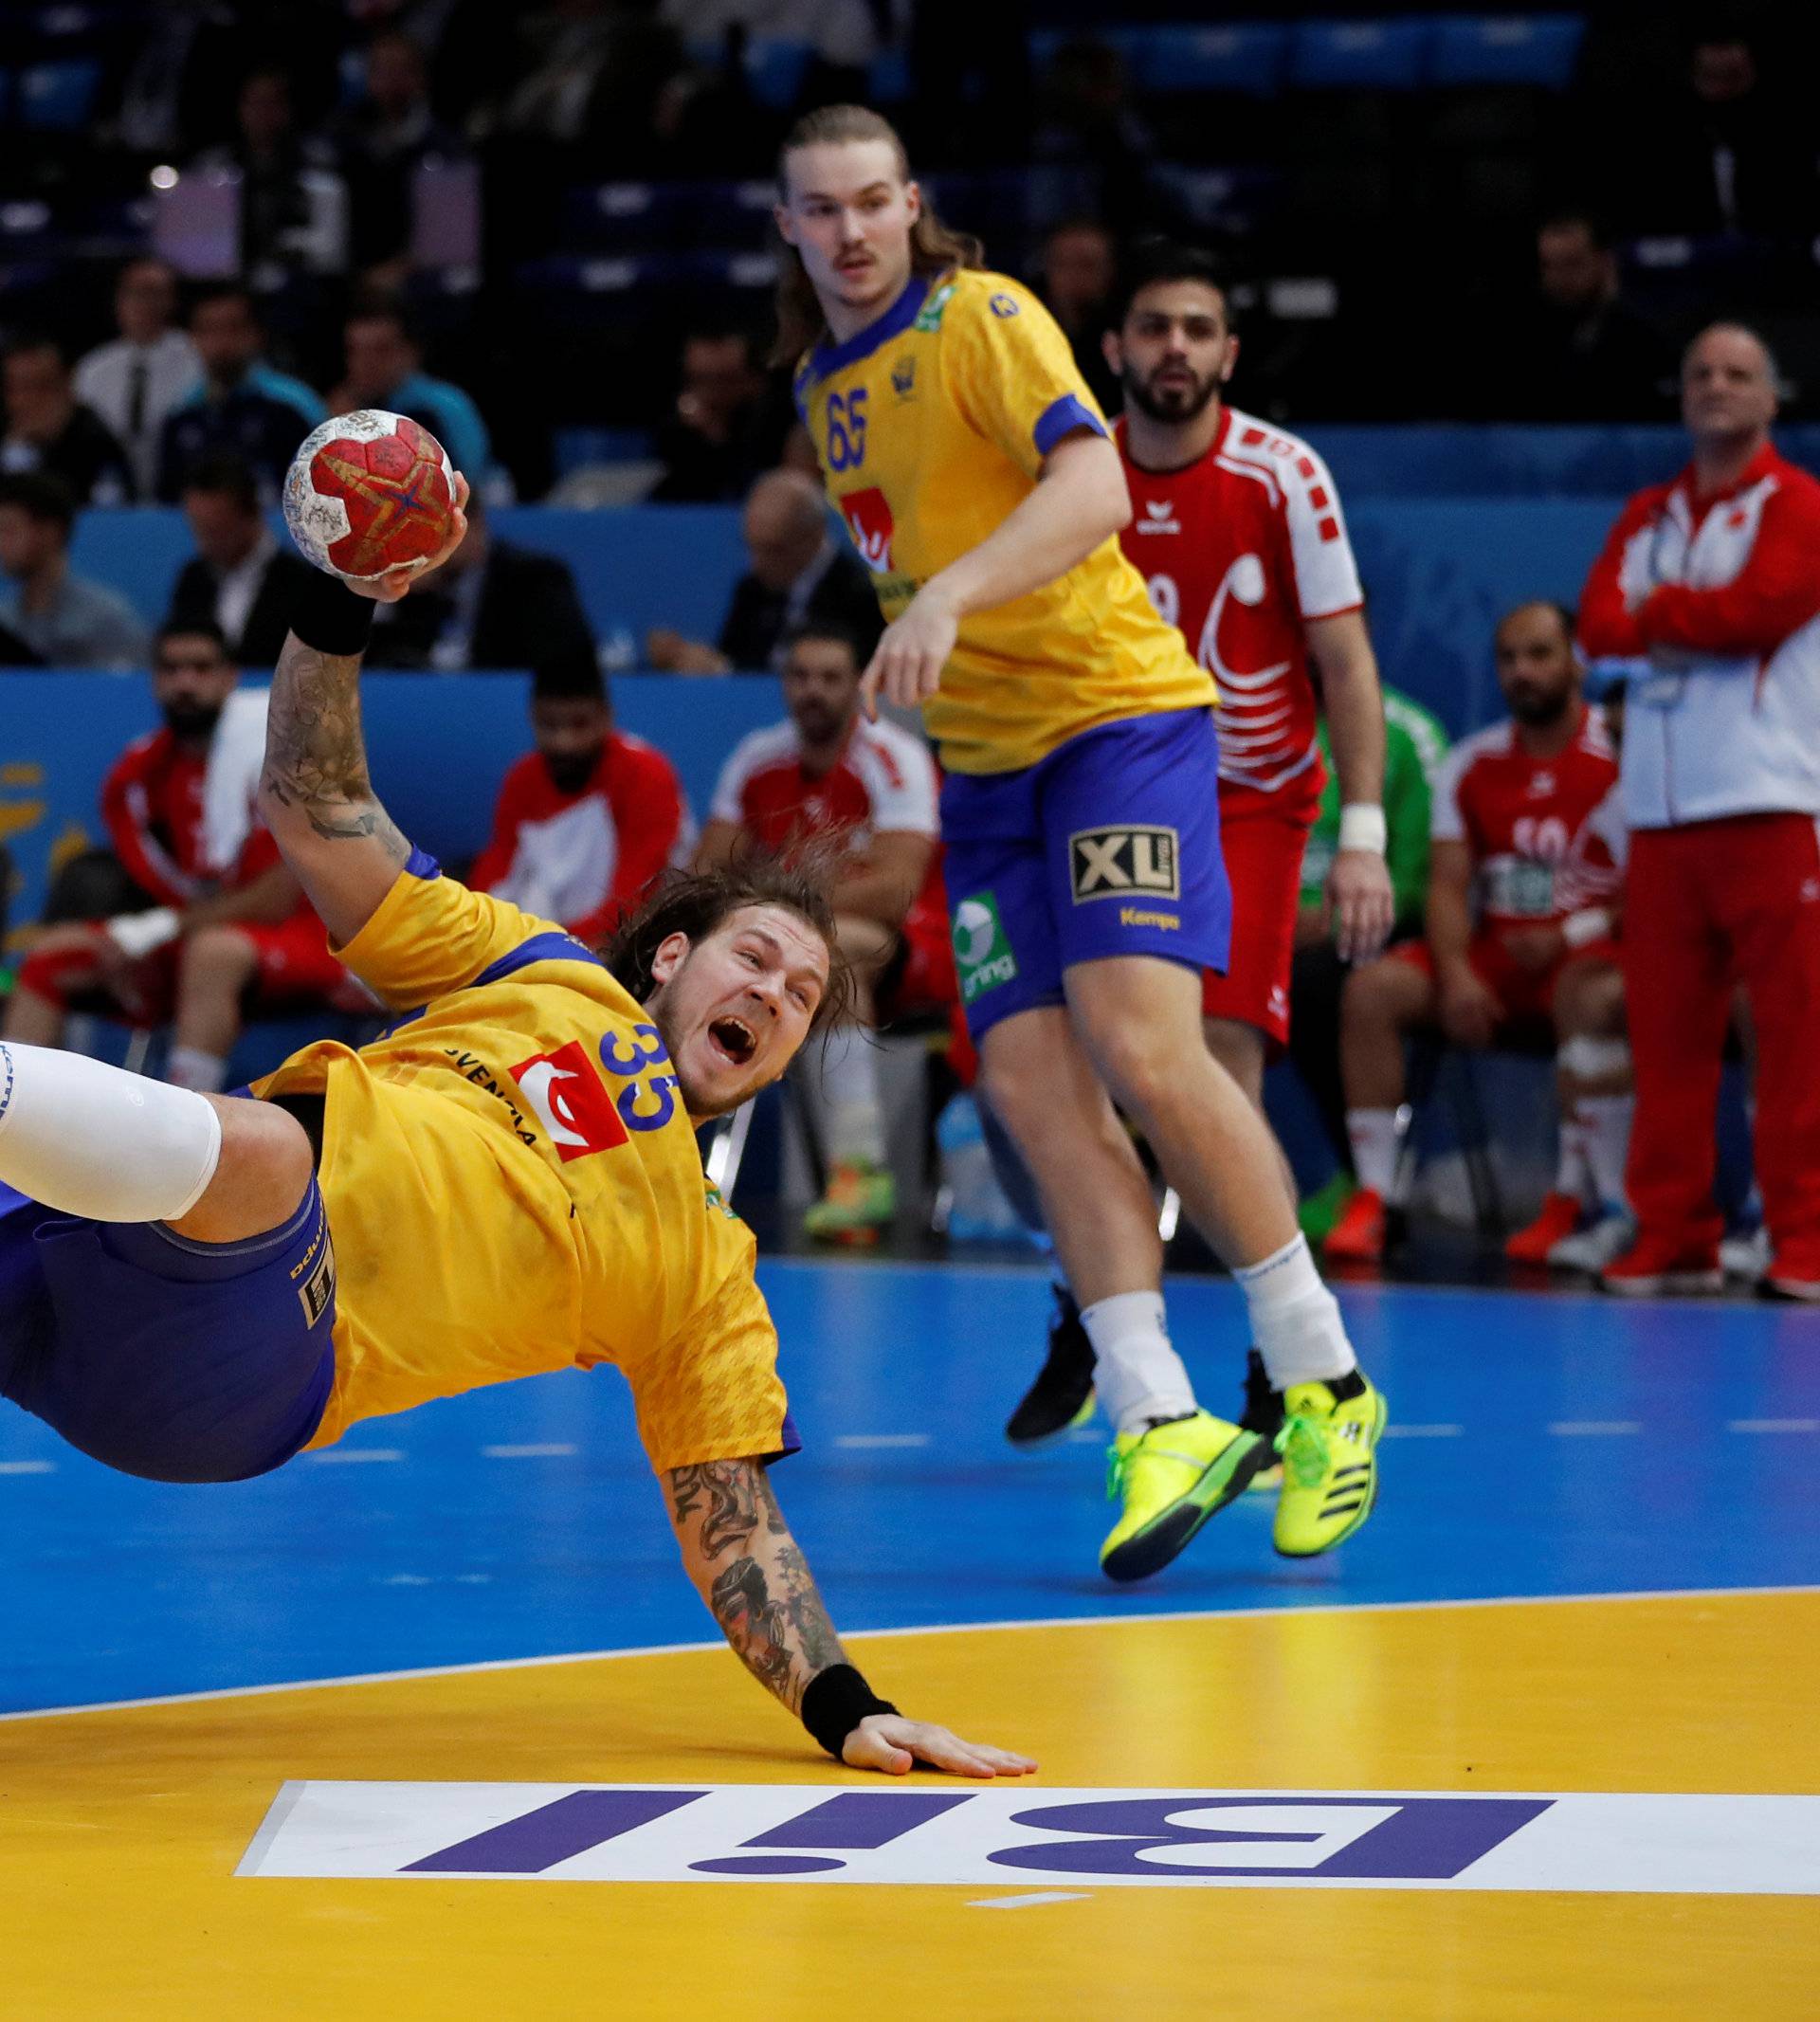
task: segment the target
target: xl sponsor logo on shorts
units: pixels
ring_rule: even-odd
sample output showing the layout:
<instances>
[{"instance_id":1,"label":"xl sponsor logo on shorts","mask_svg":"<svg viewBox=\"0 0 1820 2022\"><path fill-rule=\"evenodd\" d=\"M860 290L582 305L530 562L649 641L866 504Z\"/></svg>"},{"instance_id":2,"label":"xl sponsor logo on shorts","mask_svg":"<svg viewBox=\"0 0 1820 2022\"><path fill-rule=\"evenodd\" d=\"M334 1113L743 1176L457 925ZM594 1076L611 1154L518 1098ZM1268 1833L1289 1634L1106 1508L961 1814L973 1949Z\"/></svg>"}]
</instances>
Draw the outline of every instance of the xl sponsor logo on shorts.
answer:
<instances>
[{"instance_id":1,"label":"xl sponsor logo on shorts","mask_svg":"<svg viewBox=\"0 0 1820 2022\"><path fill-rule=\"evenodd\" d=\"M1070 837L1070 868L1073 901L1078 903L1100 899L1130 899L1137 896L1175 901L1180 900L1178 831L1174 828L1133 825L1074 831Z\"/></svg>"},{"instance_id":2,"label":"xl sponsor logo on shorts","mask_svg":"<svg viewBox=\"0 0 1820 2022\"><path fill-rule=\"evenodd\" d=\"M1017 965L1003 926L994 894L987 891L962 900L956 910L952 928L953 943L964 1003L971 1005L983 992L1011 980L1017 974Z\"/></svg>"},{"instance_id":3,"label":"xl sponsor logo on shorts","mask_svg":"<svg viewBox=\"0 0 1820 2022\"><path fill-rule=\"evenodd\" d=\"M716 1784L688 1780L673 1785L308 1781L286 1784L236 1871L241 1877L348 1879L434 1878L543 1884L964 1885L974 1888L1238 1887L1815 1895L1820 1799L1812 1796L1302 1791L989 1786L977 1790Z\"/></svg>"}]
</instances>

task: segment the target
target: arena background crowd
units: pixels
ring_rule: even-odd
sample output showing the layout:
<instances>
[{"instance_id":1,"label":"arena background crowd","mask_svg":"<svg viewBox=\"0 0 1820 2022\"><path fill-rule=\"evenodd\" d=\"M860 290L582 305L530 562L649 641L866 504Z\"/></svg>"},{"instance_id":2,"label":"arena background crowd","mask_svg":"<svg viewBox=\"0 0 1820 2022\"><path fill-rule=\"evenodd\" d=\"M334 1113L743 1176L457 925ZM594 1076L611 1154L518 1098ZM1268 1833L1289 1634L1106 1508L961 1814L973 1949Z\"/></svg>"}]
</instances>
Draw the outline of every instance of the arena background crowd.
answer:
<instances>
[{"instance_id":1,"label":"arena background crowd","mask_svg":"<svg viewBox=\"0 0 1820 2022\"><path fill-rule=\"evenodd\" d=\"M476 483L477 534L437 583L386 613L371 665L470 678L433 696L435 758L413 766L413 694L373 708L375 759L448 856L538 906L585 885L591 918L743 815L787 658L868 651L880 625L865 572L825 510L783 367L769 363L772 158L792 117L813 103L860 99L891 114L942 211L1045 298L1109 412L1119 397L1101 348L1132 246L1160 232L1216 253L1245 348L1233 400L1313 441L1346 496L1380 663L1420 774L1417 846L1442 746L1501 717L1492 627L1518 607L1574 602L1626 494L1682 466L1682 350L1717 317L1749 325L1775 356L1784 453L1815 462L1817 155L1799 97L1820 33L1797 9L1546 11L1485 18L1388 8L1353 21L1147 2L1136 22L1087 0L962 9L951 0L570 0L540 9L458 0L16 8L0 45L0 325L5 354L0 492L0 683L20 683L0 740L0 837L9 848L11 954L29 960L36 928L186 902L182 879L95 890L127 854L95 812L103 775L126 740L158 720L143 675L270 666L297 571L270 508L296 443L324 414L384 405L425 422ZM68 979L83 1044L149 1038L152 1060L219 1059L238 1079L295 1043L299 1010L357 1030L364 1009L336 976L245 964L217 939L196 962L198 999L134 1003L85 969ZM1432 1204L1508 1229L1544 1193L1555 1145L1530 1065L1455 1079ZM900 1234L927 1226L921 1143L954 1084L947 982L919 964L883 1080L911 1093L887 1146L841 1082L819 1120L896 1172ZM1271 1084L1273 1115L1310 1193L1345 1157L1337 1005ZM603 815L559 834L557 861L514 862L512 799L561 786L564 744L601 767ZM1007 1226L959 1108L945 1127L949 1231ZM48 712L31 670L65 670L77 709ZM1425 872L1403 866L1400 926L1418 930ZM810 665L789 699L806 743L803 693L843 670ZM1728 1191L1748 1234L1748 1176L1732 1157ZM925 861L903 868L926 926ZM76 668L118 671L102 702ZM901 832L934 827L920 788Z\"/></svg>"}]
</instances>

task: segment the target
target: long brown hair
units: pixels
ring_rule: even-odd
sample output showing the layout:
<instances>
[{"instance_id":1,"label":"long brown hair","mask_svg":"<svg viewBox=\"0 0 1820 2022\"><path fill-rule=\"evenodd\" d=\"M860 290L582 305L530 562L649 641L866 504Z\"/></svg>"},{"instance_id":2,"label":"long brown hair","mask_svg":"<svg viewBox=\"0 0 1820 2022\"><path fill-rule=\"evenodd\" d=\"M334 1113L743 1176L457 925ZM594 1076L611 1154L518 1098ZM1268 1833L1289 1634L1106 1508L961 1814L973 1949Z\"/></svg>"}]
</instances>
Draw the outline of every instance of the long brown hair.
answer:
<instances>
[{"instance_id":1,"label":"long brown hair","mask_svg":"<svg viewBox=\"0 0 1820 2022\"><path fill-rule=\"evenodd\" d=\"M641 1003L648 1001L658 986L651 967L663 942L680 931L695 945L717 930L732 914L750 906L772 905L795 914L813 929L827 947L829 962L828 981L811 1020L810 1030L828 1029L852 1016L856 985L840 949L829 892L835 853L810 849L790 863L759 849L742 852L727 865L707 872L668 874L619 925L598 952L610 974Z\"/></svg>"},{"instance_id":2,"label":"long brown hair","mask_svg":"<svg viewBox=\"0 0 1820 2022\"><path fill-rule=\"evenodd\" d=\"M903 141L891 122L870 108L854 104L838 104L813 109L796 121L784 139L777 159L776 175L780 192L788 192L788 160L792 153L816 145L883 140L894 152L899 177L907 183L912 175ZM824 314L798 252L785 243L775 295L777 333L769 362L793 368L800 355L826 333ZM909 230L912 272L931 276L959 267L977 268L984 264L984 247L975 236L949 228L926 203Z\"/></svg>"}]
</instances>

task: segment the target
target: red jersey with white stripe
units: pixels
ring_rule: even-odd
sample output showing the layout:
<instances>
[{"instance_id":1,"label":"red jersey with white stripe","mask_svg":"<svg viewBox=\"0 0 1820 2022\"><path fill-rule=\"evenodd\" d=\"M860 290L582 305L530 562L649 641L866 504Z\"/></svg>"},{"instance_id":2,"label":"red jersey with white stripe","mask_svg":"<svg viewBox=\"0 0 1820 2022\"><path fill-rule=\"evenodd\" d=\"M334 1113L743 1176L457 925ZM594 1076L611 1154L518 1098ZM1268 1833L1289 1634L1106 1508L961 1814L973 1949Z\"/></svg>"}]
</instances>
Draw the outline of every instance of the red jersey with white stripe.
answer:
<instances>
[{"instance_id":1,"label":"red jersey with white stripe","mask_svg":"<svg viewBox=\"0 0 1820 2022\"><path fill-rule=\"evenodd\" d=\"M1482 930L1556 921L1583 908L1609 904L1617 896L1622 881L1627 838L1617 802L1618 762L1600 711L1587 705L1574 741L1551 758L1536 758L1523 749L1514 720L1490 726L1456 743L1444 762L1434 787L1431 820L1432 839L1466 843L1474 865L1477 920Z\"/></svg>"},{"instance_id":2,"label":"red jersey with white stripe","mask_svg":"<svg viewBox=\"0 0 1820 2022\"><path fill-rule=\"evenodd\" d=\"M1176 627L1218 684L1221 802L1269 795L1273 809L1311 817L1324 781L1317 739L1319 707L1305 632L1306 622L1360 608L1363 594L1333 480L1317 452L1297 437L1228 407L1212 445L1197 462L1177 470L1153 473L1131 461L1122 420L1115 428L1134 506L1134 519L1119 537L1125 553L1143 575L1159 614Z\"/></svg>"},{"instance_id":3,"label":"red jersey with white stripe","mask_svg":"<svg viewBox=\"0 0 1820 2022\"><path fill-rule=\"evenodd\" d=\"M790 720L750 734L736 748L719 775L710 818L736 824L767 850L784 855L808 838L845 833L856 852L863 851L874 833L905 832L937 838L937 773L928 750L917 738L888 720L875 723L857 718L838 763L827 773L812 776L802 767L800 738ZM932 857L929 873L903 926L907 935L933 905L947 935L938 849Z\"/></svg>"},{"instance_id":4,"label":"red jersey with white stripe","mask_svg":"<svg viewBox=\"0 0 1820 2022\"><path fill-rule=\"evenodd\" d=\"M1626 815L1634 829L1780 811L1820 815L1820 484L1765 445L1730 487L1709 498L1700 493L1694 469L1634 496L1614 527L1585 586L1580 604L1579 641L1588 658L1630 661L1623 765Z\"/></svg>"},{"instance_id":5,"label":"red jersey with white stripe","mask_svg":"<svg viewBox=\"0 0 1820 2022\"><path fill-rule=\"evenodd\" d=\"M204 799L207 759L185 749L168 729L160 729L133 741L106 774L100 792L100 812L112 848L136 884L161 903L180 907L223 884L243 886L280 859L267 829L254 826L230 874L226 879L209 863L204 839Z\"/></svg>"},{"instance_id":6,"label":"red jersey with white stripe","mask_svg":"<svg viewBox=\"0 0 1820 2022\"><path fill-rule=\"evenodd\" d=\"M679 774L666 756L643 738L616 731L609 733L592 777L576 792L558 790L540 755L534 751L513 764L500 789L491 839L473 867L469 883L540 917L556 920L576 938L590 942L605 938L624 911L667 865L687 860L695 840Z\"/></svg>"}]
</instances>

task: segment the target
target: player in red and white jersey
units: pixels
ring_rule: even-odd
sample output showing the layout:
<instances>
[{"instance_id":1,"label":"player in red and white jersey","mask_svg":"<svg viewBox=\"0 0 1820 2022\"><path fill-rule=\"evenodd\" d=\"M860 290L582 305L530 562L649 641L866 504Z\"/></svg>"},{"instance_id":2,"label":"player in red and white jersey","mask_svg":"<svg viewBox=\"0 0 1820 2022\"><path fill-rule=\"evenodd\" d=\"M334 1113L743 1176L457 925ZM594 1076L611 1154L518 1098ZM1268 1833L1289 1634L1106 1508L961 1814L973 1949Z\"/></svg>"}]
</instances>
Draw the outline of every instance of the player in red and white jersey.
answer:
<instances>
[{"instance_id":1,"label":"player in red and white jersey","mask_svg":"<svg viewBox=\"0 0 1820 2022\"><path fill-rule=\"evenodd\" d=\"M1622 1176L1629 1113L1629 1058L1623 1036L1623 992L1613 937L1627 845L1617 793L1618 758L1602 713L1585 701L1570 614L1555 604L1531 603L1507 613L1496 631L1497 671L1511 717L1456 743L1435 783L1425 938L1405 943L1348 978L1342 1005L1342 1061L1350 1135L1361 1186L1324 1244L1329 1257L1359 1261L1381 1256L1398 1164L1398 1114L1404 1100L1404 1038L1414 1029L1437 1027L1455 1044L1479 1048L1512 1031L1551 1029L1556 1038L1563 1110L1560 1172L1538 1218L1505 1246L1513 1261L1602 1263L1609 1258L1560 1249L1576 1232L1590 1179L1603 1246L1629 1236L1622 1215Z\"/></svg>"},{"instance_id":2,"label":"player in red and white jersey","mask_svg":"<svg viewBox=\"0 0 1820 2022\"><path fill-rule=\"evenodd\" d=\"M1219 788L1222 846L1233 892L1233 941L1227 974L1209 973L1203 996L1210 1047L1258 1103L1266 1052L1287 1040L1289 985L1303 847L1324 783L1317 723L1324 710L1342 790L1342 835L1328 886L1340 952L1353 959L1375 954L1390 928L1393 901L1383 859L1383 703L1357 574L1334 483L1315 450L1297 438L1226 405L1222 393L1240 355L1224 291L1210 255L1159 246L1138 257L1119 328L1106 338L1107 355L1125 390L1125 411L1115 428L1136 510L1120 539L1163 616L1176 626L1219 685Z\"/></svg>"},{"instance_id":3,"label":"player in red and white jersey","mask_svg":"<svg viewBox=\"0 0 1820 2022\"><path fill-rule=\"evenodd\" d=\"M875 1053L864 1028L911 1011L947 1011L956 1000L956 985L937 844L937 775L922 740L887 720L869 721L859 705L863 654L857 642L840 631L804 628L789 643L781 678L789 720L743 738L722 769L699 852L698 868L713 868L754 847L788 858L808 846L840 852L831 892L840 945L860 986L856 1020L829 1033L821 1061L832 1170L826 1193L805 1219L810 1234L832 1241L872 1241L896 1213L895 1179L886 1164Z\"/></svg>"},{"instance_id":4,"label":"player in red and white jersey","mask_svg":"<svg viewBox=\"0 0 1820 2022\"><path fill-rule=\"evenodd\" d=\"M666 867L687 863L697 841L680 777L669 758L646 741L616 729L603 676L591 651L542 665L534 672L530 716L537 748L513 763L500 788L490 840L473 865L469 883L531 913L555 920L589 946L603 940Z\"/></svg>"},{"instance_id":5,"label":"player in red and white jersey","mask_svg":"<svg viewBox=\"0 0 1820 2022\"><path fill-rule=\"evenodd\" d=\"M102 783L100 811L120 875L121 905L109 919L61 922L38 935L23 963L5 1016L5 1038L58 1046L71 1000L100 994L132 1021L148 1027L174 1021L166 1069L169 1080L208 1093L221 1090L246 1001L264 1007L343 1000L352 988L346 971L330 954L325 931L251 807L264 732L264 694L237 689L237 674L217 628L198 623L165 628L155 642L152 685L164 726L130 744Z\"/></svg>"}]
</instances>

